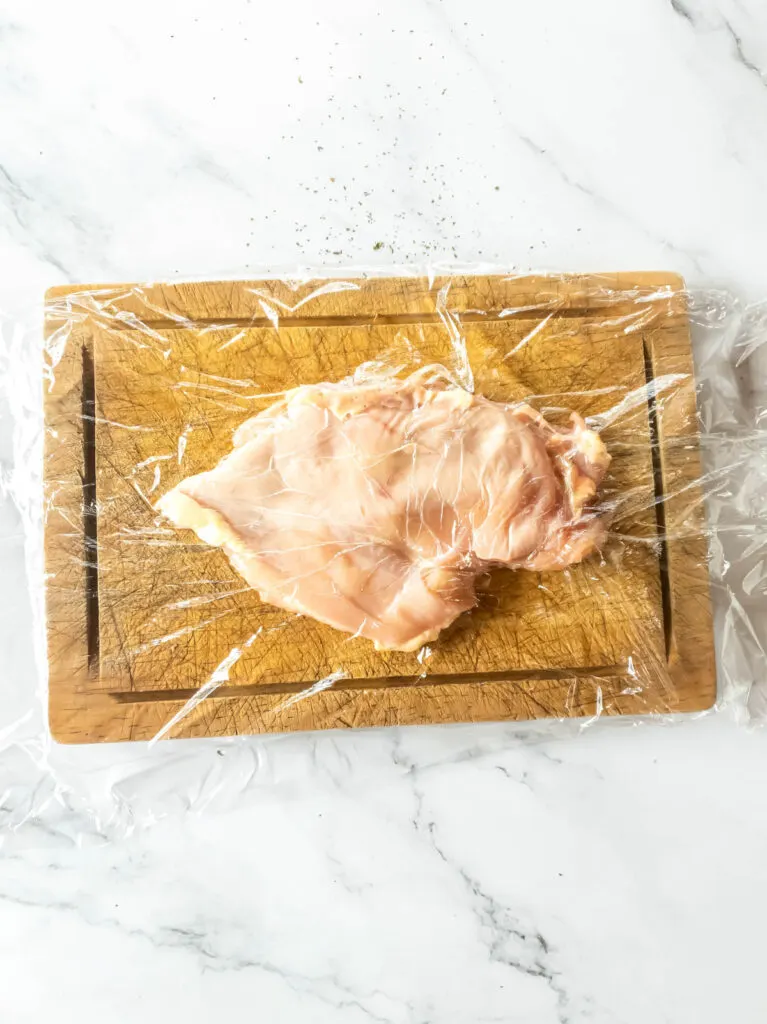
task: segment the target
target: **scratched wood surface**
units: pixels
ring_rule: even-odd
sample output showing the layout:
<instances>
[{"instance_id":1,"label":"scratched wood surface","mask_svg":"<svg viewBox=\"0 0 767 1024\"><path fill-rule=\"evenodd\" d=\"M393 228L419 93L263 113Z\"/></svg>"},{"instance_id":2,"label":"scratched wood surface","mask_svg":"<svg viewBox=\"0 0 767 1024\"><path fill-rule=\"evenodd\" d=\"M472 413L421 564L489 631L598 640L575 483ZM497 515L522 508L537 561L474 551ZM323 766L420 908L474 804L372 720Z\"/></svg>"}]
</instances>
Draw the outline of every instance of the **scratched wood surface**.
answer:
<instances>
[{"instance_id":1,"label":"scratched wood surface","mask_svg":"<svg viewBox=\"0 0 767 1024\"><path fill-rule=\"evenodd\" d=\"M76 742L151 737L170 722L223 662L229 666L226 683L167 732L172 736L213 735L356 725L557 717L693 710L709 706L716 695L699 473L689 333L678 279L666 274L562 278L381 279L344 282L252 282L141 286L83 286L53 290L47 297L47 331L53 383L46 393L46 530L51 728L58 740ZM230 449L232 430L287 386L341 378L371 359L406 370L438 360L473 381L477 390L497 400L527 399L554 419L569 409L604 418L603 434L614 460L601 497L615 509L612 537L603 555L563 573L495 572L482 591L479 606L444 634L426 659L395 652L375 652L369 643L261 603L220 553L164 522L152 509L156 499L185 476L211 467ZM335 671L346 674L332 689L295 701L302 691ZM658 395L646 382L664 374Z\"/></svg>"}]
</instances>

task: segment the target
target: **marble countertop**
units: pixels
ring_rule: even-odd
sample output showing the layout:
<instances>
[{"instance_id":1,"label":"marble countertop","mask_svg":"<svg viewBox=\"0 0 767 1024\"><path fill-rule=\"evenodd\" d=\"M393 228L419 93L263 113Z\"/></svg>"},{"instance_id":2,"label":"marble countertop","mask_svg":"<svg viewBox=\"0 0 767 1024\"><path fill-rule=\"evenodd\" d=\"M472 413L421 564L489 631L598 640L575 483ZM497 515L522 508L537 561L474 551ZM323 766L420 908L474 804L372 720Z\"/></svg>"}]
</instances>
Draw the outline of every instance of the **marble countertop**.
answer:
<instances>
[{"instance_id":1,"label":"marble countertop","mask_svg":"<svg viewBox=\"0 0 767 1024\"><path fill-rule=\"evenodd\" d=\"M749 301L766 296L763 247L767 232L767 8L758 0L553 0L525 5L495 0L328 0L135 2L118 10L89 0L1 8L0 308L15 313L38 303L44 287L62 282L253 274L269 267L386 265L411 261L491 261L523 270L674 269L695 286L728 286ZM508 727L394 730L300 739L323 746L315 770L280 773L236 809L166 821L121 845L9 849L0 861L0 1019L13 1024L256 1019L274 1024L481 1024L655 1024L761 1024L767 1018L762 939L767 912L767 736L719 716L673 726L595 727L580 735L540 740ZM18 516L7 501L0 504L2 677L31 678L33 655ZM0 461L9 470L10 422L0 407ZM15 784L3 768L0 793Z\"/></svg>"}]
</instances>

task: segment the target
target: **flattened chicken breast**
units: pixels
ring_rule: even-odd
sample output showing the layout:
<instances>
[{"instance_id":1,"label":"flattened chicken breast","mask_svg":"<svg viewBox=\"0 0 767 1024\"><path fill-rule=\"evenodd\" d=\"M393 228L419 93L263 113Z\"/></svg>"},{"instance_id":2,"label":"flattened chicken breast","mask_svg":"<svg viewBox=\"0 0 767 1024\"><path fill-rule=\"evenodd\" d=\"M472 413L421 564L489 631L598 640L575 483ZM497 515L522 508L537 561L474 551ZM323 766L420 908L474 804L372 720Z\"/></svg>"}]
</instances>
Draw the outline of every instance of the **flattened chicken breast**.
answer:
<instances>
[{"instance_id":1,"label":"flattened chicken breast","mask_svg":"<svg viewBox=\"0 0 767 1024\"><path fill-rule=\"evenodd\" d=\"M187 478L160 500L157 508L178 527L193 529L204 542L222 548L235 568L265 601L371 640L378 649L417 650L475 604L475 579L494 565L536 570L561 569L588 556L604 541L605 525L589 507L611 459L601 439L575 414L568 429L556 429L529 405L495 403L448 383L440 367L428 367L406 379L358 385L345 383L302 386L286 393L284 399L243 424L234 435L234 449L210 471Z\"/></svg>"}]
</instances>

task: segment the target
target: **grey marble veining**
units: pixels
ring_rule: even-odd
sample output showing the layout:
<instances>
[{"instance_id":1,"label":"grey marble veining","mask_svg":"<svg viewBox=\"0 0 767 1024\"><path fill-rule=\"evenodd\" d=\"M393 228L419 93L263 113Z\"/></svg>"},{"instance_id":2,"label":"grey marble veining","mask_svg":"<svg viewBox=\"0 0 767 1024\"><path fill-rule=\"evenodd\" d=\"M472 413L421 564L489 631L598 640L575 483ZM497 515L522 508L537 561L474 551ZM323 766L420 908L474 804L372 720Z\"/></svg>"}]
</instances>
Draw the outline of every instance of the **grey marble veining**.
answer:
<instances>
[{"instance_id":1,"label":"grey marble veining","mask_svg":"<svg viewBox=\"0 0 767 1024\"><path fill-rule=\"evenodd\" d=\"M765 298L764 246L767 235L767 7L758 0L549 0L536 4L449 0L230 2L31 3L0 3L0 308L14 316L35 309L45 286L61 282L246 274L270 267L376 265L413 261L488 261L525 269L674 269L694 287L728 285L748 301ZM185 818L179 812L119 846L101 846L85 824L71 826L72 846L61 845L69 812L51 815L34 851L9 847L0 861L0 1020L13 1024L257 1019L271 1023L490 1024L720 1024L761 1024L767 1016L761 937L767 912L767 818L764 808L767 738L721 717L670 727L597 728L555 740L530 737L511 727L386 731L290 740L233 752L244 797L234 808ZM0 502L2 679L30 674L33 655L18 514ZM11 800L35 750L1 761L0 800ZM10 422L0 408L0 485L9 478ZM212 785L217 766L202 764L196 786Z\"/></svg>"}]
</instances>

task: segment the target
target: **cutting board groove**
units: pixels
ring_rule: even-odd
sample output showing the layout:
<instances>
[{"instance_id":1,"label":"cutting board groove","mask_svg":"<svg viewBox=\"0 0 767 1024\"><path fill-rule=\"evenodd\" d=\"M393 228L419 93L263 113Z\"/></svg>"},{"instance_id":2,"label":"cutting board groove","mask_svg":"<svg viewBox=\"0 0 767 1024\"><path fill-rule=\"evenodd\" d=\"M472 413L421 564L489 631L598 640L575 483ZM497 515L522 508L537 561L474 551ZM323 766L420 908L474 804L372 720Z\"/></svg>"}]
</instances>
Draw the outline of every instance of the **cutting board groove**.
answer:
<instances>
[{"instance_id":1,"label":"cutting board groove","mask_svg":"<svg viewBox=\"0 0 767 1024\"><path fill-rule=\"evenodd\" d=\"M270 641L242 654L227 683L180 721L170 735L212 735L340 726L588 715L699 710L713 703L716 688L702 506L689 333L680 281L671 274L637 274L563 278L460 278L453 280L375 279L314 297L306 315L308 287L271 281L147 286L79 286L51 290L47 300L47 335L69 334L46 398L46 539L51 729L65 743L152 737L183 708L225 655L261 622ZM253 410L253 395L241 391L258 369L261 391L293 386L302 380L345 376L361 361L398 343L402 328L413 327L425 357L438 352L458 317L474 361L478 391L509 400L537 391L585 414L601 411L599 392L649 385L646 405L605 435L615 460L610 485L619 497L638 491L618 564L590 562L568 574L497 573L476 614L463 618L438 645L429 675L409 656L376 654L370 645L259 604L220 556L192 539L169 551L130 541L131 530L146 530L155 517L135 475L141 460L170 466L169 444L175 444L184 424L195 424L186 462L163 483L162 491L190 472L212 466L230 446L231 429ZM198 592L199 609L174 619L182 584L192 586L207 573L239 592ZM310 699L292 699L324 675L343 667L349 675ZM657 400L652 383L660 373L676 373L686 382ZM508 377L488 374L500 351L514 355ZM235 382L235 394L205 398L208 381ZM152 348L152 335L164 345L162 359ZM518 378L528 384L526 393L514 393ZM222 613L210 618L207 602Z\"/></svg>"}]
</instances>

